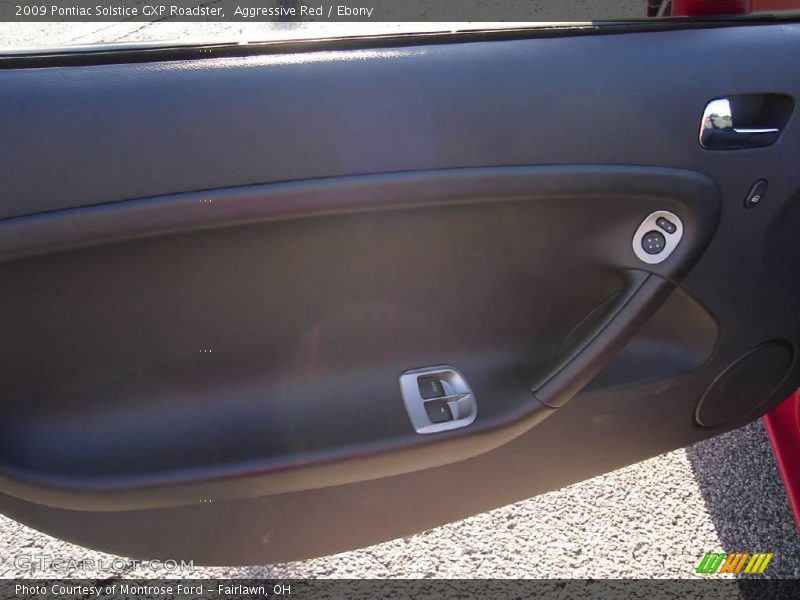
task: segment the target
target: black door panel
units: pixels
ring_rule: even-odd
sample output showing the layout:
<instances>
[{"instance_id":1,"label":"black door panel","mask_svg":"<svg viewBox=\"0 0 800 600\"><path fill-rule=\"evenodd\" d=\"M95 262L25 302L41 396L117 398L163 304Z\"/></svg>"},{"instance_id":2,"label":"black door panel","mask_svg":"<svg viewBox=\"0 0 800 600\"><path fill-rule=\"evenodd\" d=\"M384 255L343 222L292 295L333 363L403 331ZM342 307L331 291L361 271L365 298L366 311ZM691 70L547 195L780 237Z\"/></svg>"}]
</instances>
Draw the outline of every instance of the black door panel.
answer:
<instances>
[{"instance_id":1,"label":"black door panel","mask_svg":"<svg viewBox=\"0 0 800 600\"><path fill-rule=\"evenodd\" d=\"M490 169L412 174L284 186L194 197L121 204L64 211L8 224L19 240L45 240L49 234L62 249L65 234L85 248L7 262L0 270L9 290L0 305L4 320L8 399L3 427L4 464L9 467L3 488L33 501L76 509L111 510L192 504L208 497L218 501L342 484L437 466L481 454L520 435L574 395L616 354L672 292L673 284L696 260L716 227L718 201L716 187L705 177L687 172L629 167ZM399 372L444 362L456 364L475 388L480 416L469 428L433 436L416 435L397 396ZM683 239L670 259L645 271L631 248L633 233L645 216L659 209L674 211L684 223ZM157 231L162 221L174 229L204 213L239 222L238 209L255 222L258 209L273 217L273 221L90 247L91 235L110 235L118 221L128 235ZM304 217L303 198L313 199L312 211L361 205L385 210ZM570 327L623 286L618 296L580 336Z\"/></svg>"},{"instance_id":2,"label":"black door panel","mask_svg":"<svg viewBox=\"0 0 800 600\"><path fill-rule=\"evenodd\" d=\"M260 57L0 71L0 116L10 153L0 166L3 182L0 229L2 412L0 431L0 507L11 516L67 539L130 556L184 556L215 564L285 560L333 552L404 535L530 496L720 433L759 416L800 384L794 353L800 336L799 283L785 264L795 264L800 128L792 115L775 145L763 149L719 152L699 147L701 111L711 99L731 94L799 94L793 56L800 54L800 24L453 44ZM479 408L474 424L429 436L416 433L405 409L398 378L406 370L451 364L468 379ZM759 398L737 398L712 428L695 421L696 406L711 384L740 357L772 339L788 354L787 366L765 375ZM633 233L656 210L676 215L683 235L671 256L656 264L643 261ZM759 205L745 209L745 193L761 178L770 183Z\"/></svg>"}]
</instances>

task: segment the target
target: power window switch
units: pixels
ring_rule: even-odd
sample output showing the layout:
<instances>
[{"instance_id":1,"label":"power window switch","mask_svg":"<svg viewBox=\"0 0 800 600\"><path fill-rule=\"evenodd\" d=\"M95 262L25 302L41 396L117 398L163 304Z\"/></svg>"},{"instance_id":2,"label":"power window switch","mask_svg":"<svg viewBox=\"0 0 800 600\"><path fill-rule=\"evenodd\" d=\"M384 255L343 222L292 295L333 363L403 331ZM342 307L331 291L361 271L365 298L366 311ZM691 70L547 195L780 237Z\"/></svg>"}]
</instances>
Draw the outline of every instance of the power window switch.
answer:
<instances>
[{"instance_id":1,"label":"power window switch","mask_svg":"<svg viewBox=\"0 0 800 600\"><path fill-rule=\"evenodd\" d=\"M422 399L427 400L435 398L440 398L446 395L441 379L437 376L427 375L429 376L420 376L417 381L420 395Z\"/></svg>"},{"instance_id":2,"label":"power window switch","mask_svg":"<svg viewBox=\"0 0 800 600\"><path fill-rule=\"evenodd\" d=\"M453 420L453 415L447 402L443 399L438 399L436 400L431 400L424 403L425 409L429 419L433 424L447 422Z\"/></svg>"}]
</instances>

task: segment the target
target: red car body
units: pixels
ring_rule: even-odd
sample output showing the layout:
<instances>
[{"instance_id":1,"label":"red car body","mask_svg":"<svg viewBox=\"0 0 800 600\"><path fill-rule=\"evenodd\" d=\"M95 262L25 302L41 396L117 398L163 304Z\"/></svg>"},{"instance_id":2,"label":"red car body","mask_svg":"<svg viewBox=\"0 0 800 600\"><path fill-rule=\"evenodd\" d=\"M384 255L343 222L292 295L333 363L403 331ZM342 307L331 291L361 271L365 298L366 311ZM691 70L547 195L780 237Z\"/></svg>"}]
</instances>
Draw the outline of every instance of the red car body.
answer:
<instances>
[{"instance_id":1,"label":"red car body","mask_svg":"<svg viewBox=\"0 0 800 600\"><path fill-rule=\"evenodd\" d=\"M800 529L800 390L797 391L764 417L764 422L773 450L778 468L784 481L787 494L796 522Z\"/></svg>"}]
</instances>

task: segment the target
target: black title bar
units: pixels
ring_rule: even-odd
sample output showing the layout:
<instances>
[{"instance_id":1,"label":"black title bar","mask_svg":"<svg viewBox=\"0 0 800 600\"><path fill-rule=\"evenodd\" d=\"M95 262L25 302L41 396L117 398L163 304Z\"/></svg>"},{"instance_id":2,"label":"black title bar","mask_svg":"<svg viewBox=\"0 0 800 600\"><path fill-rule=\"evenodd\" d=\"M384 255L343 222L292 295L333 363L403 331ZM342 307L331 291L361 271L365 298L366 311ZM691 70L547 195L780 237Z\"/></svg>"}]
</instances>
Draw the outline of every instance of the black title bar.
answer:
<instances>
[{"instance_id":1,"label":"black title bar","mask_svg":"<svg viewBox=\"0 0 800 600\"><path fill-rule=\"evenodd\" d=\"M197 22L436 22L565 22L603 20L626 20L646 17L648 0L510 0L217 0L46 0L1 0L0 5L0 22L44 22L63 21L67 22L172 21Z\"/></svg>"}]
</instances>

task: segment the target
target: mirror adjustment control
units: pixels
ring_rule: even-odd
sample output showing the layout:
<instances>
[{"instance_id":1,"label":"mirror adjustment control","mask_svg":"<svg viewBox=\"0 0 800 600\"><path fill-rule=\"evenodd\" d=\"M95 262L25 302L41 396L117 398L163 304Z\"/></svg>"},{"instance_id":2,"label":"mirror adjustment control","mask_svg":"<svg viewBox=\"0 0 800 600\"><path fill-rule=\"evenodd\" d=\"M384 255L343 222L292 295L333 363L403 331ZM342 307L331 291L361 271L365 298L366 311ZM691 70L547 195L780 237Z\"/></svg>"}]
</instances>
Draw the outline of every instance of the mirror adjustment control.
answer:
<instances>
[{"instance_id":1,"label":"mirror adjustment control","mask_svg":"<svg viewBox=\"0 0 800 600\"><path fill-rule=\"evenodd\" d=\"M666 238L659 232L655 231L651 231L646 234L642 240L642 247L646 253L653 255L658 254L663 251L666 245Z\"/></svg>"},{"instance_id":2,"label":"mirror adjustment control","mask_svg":"<svg viewBox=\"0 0 800 600\"><path fill-rule=\"evenodd\" d=\"M429 419L434 424L451 421L453 420L453 414L446 400L441 399L425 401L424 406Z\"/></svg>"},{"instance_id":3,"label":"mirror adjustment control","mask_svg":"<svg viewBox=\"0 0 800 600\"><path fill-rule=\"evenodd\" d=\"M473 423L477 415L477 404L473 391L463 375L452 366L441 365L407 371L401 374L399 380L403 402L412 426L417 433L424 434L436 433L468 426Z\"/></svg>"},{"instance_id":4,"label":"mirror adjustment control","mask_svg":"<svg viewBox=\"0 0 800 600\"><path fill-rule=\"evenodd\" d=\"M669 211L661 210L652 213L643 220L634 234L632 242L632 248L637 258L643 262L651 265L661 263L669 257L681 241L684 229L681 219L675 214Z\"/></svg>"},{"instance_id":5,"label":"mirror adjustment control","mask_svg":"<svg viewBox=\"0 0 800 600\"><path fill-rule=\"evenodd\" d=\"M421 376L417 379L420 395L423 399L427 400L435 398L440 398L445 396L445 392L443 384L441 380L435 376Z\"/></svg>"}]
</instances>

